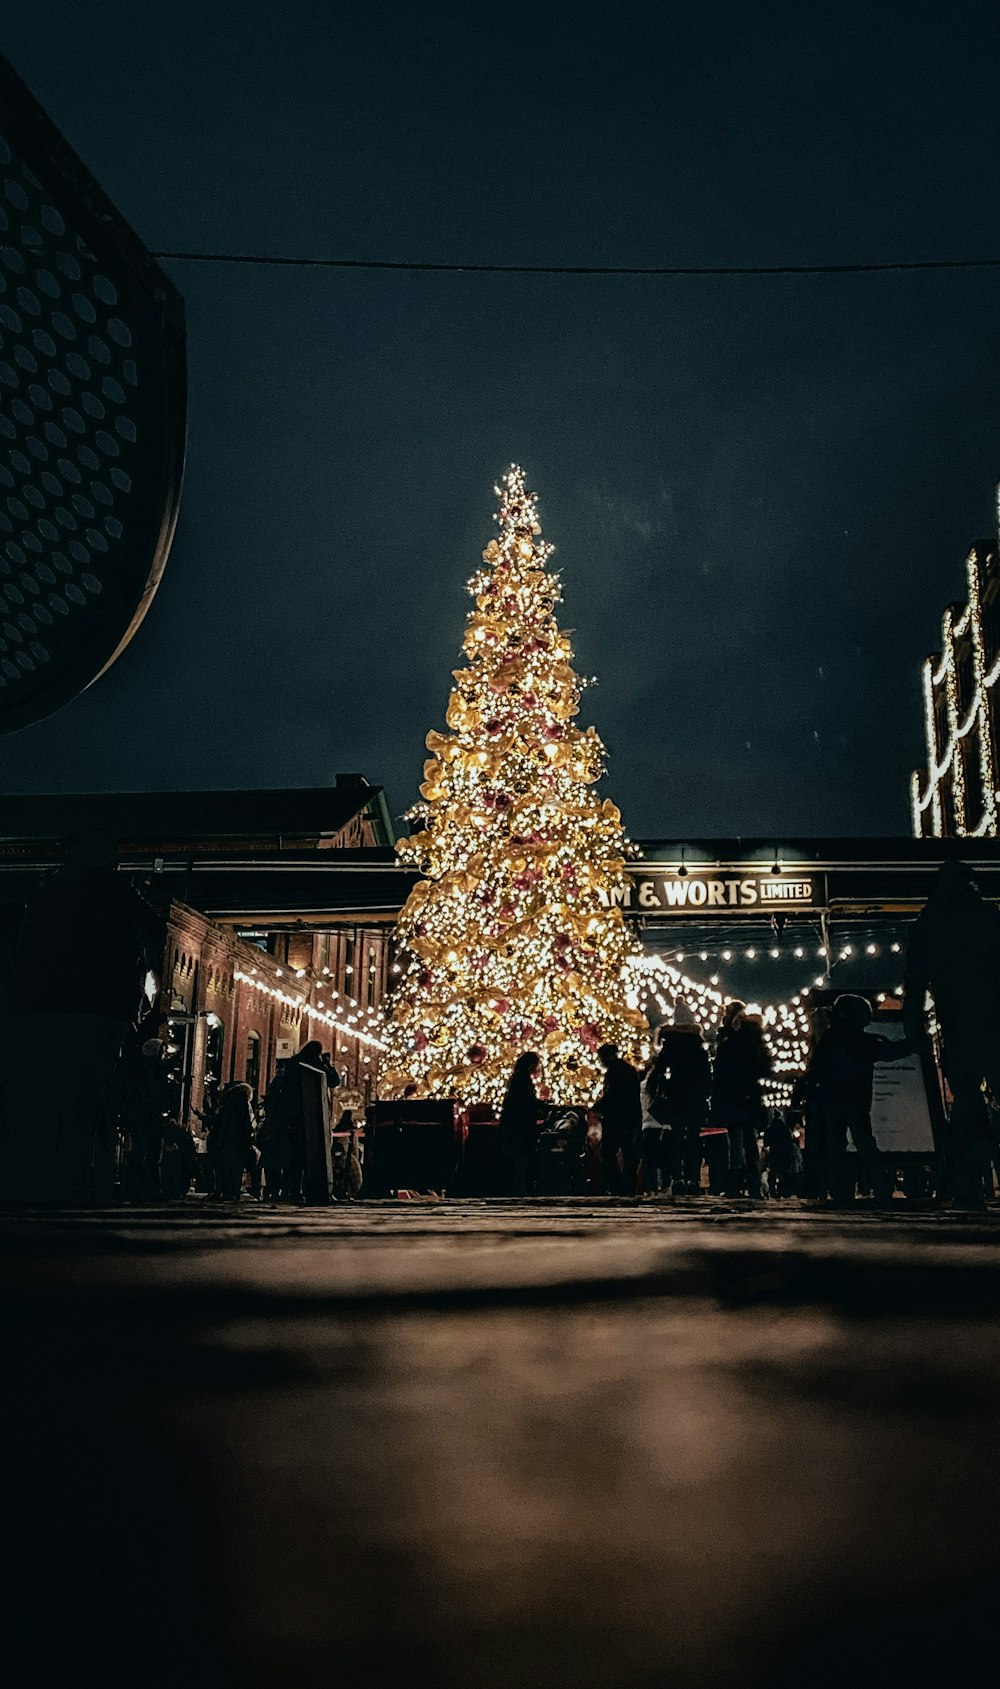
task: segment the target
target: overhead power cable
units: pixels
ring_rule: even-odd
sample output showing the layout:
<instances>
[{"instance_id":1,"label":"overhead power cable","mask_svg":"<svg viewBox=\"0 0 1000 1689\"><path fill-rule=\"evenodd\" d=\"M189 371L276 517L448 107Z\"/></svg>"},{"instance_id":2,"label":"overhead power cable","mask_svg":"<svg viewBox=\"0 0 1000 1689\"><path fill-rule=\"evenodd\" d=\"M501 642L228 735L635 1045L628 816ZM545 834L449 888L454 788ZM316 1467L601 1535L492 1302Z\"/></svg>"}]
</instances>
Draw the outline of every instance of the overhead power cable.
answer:
<instances>
[{"instance_id":1,"label":"overhead power cable","mask_svg":"<svg viewBox=\"0 0 1000 1689\"><path fill-rule=\"evenodd\" d=\"M918 260L792 265L681 265L645 266L580 264L572 265L435 262L425 261L160 250L151 255L161 261L252 266L433 273L667 278L702 277L761 277L872 274L992 269L1000 268L1000 258Z\"/></svg>"}]
</instances>

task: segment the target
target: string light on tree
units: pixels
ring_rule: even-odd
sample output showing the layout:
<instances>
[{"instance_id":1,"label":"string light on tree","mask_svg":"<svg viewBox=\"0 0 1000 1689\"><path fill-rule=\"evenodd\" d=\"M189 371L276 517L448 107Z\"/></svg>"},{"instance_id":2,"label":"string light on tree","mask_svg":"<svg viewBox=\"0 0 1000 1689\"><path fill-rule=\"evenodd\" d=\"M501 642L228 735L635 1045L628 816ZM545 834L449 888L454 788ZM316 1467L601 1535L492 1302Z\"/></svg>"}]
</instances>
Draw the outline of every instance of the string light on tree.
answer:
<instances>
[{"instance_id":1,"label":"string light on tree","mask_svg":"<svg viewBox=\"0 0 1000 1689\"><path fill-rule=\"evenodd\" d=\"M402 971L393 989L385 1035L389 1053L382 1094L456 1095L467 1101L498 1101L517 1055L533 1047L543 1055L547 1087L560 1103L591 1101L602 1078L595 1051L606 1040L641 1061L648 1045L633 966L639 951L615 900L623 895L626 839L616 805L593 790L603 771L604 748L594 728L574 725L584 681L571 668L571 643L553 614L561 596L559 576L547 567L552 548L541 537L536 502L515 465L497 488L499 530L468 586L475 601L464 639L465 666L455 671L445 733L430 732L420 804L409 814L417 829L397 846L400 859L423 873L399 917L395 936Z\"/></svg>"}]
</instances>

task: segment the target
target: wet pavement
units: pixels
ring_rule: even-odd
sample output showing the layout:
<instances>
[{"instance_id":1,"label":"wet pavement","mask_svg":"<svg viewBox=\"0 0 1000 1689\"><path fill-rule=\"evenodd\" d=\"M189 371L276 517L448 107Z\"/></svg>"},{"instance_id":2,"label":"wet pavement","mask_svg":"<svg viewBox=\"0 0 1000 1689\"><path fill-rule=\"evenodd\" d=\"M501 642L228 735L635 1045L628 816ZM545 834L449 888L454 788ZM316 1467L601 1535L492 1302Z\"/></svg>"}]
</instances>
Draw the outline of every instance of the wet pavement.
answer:
<instances>
[{"instance_id":1,"label":"wet pavement","mask_svg":"<svg viewBox=\"0 0 1000 1689\"><path fill-rule=\"evenodd\" d=\"M961 1680L978 1652L995 1655L994 1593L1000 1568L997 1403L1000 1380L1000 1214L817 1214L792 1203L624 1202L365 1204L324 1211L216 1207L197 1200L170 1208L0 1215L4 1285L7 1542L16 1548L5 1590L7 1646L26 1662L17 1683L61 1684L96 1659L104 1684L271 1685L383 1684L594 1689L617 1685L772 1685Z\"/></svg>"}]
</instances>

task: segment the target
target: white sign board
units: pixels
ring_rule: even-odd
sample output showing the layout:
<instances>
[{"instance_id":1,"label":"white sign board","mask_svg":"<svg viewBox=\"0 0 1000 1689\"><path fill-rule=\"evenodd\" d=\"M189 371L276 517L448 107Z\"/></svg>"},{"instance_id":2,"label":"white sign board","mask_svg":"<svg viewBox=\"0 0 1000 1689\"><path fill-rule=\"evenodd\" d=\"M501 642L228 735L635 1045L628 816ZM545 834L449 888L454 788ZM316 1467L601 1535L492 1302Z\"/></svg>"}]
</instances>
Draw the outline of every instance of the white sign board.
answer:
<instances>
[{"instance_id":1,"label":"white sign board","mask_svg":"<svg viewBox=\"0 0 1000 1689\"><path fill-rule=\"evenodd\" d=\"M930 1112L920 1056L914 1052L902 1060L892 1064L878 1063L874 1069L872 1127L879 1150L885 1153L913 1153L934 1154L935 1146ZM901 1022L877 1020L869 1030L893 1041L903 1041L904 1032Z\"/></svg>"}]
</instances>

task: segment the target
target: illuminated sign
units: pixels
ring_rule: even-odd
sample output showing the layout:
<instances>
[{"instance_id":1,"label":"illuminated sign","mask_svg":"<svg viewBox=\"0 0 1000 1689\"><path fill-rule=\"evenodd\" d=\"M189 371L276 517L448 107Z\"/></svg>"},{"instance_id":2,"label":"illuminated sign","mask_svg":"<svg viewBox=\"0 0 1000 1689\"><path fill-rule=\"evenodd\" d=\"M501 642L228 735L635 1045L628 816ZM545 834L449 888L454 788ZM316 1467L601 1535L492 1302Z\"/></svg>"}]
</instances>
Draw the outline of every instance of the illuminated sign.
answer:
<instances>
[{"instance_id":1,"label":"illuminated sign","mask_svg":"<svg viewBox=\"0 0 1000 1689\"><path fill-rule=\"evenodd\" d=\"M638 916L706 914L770 914L782 911L818 909L826 906L825 876L787 869L776 874L768 869L758 872L727 868L690 867L683 873L651 863L628 863L625 889L609 901Z\"/></svg>"}]
</instances>

